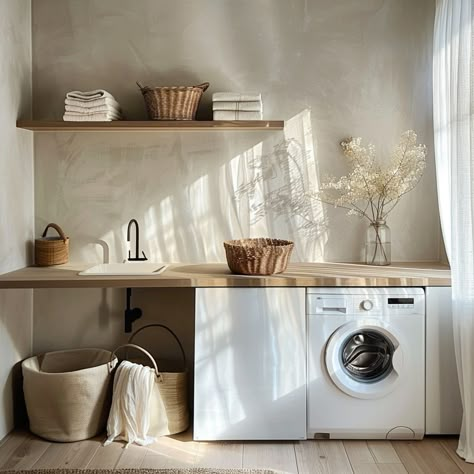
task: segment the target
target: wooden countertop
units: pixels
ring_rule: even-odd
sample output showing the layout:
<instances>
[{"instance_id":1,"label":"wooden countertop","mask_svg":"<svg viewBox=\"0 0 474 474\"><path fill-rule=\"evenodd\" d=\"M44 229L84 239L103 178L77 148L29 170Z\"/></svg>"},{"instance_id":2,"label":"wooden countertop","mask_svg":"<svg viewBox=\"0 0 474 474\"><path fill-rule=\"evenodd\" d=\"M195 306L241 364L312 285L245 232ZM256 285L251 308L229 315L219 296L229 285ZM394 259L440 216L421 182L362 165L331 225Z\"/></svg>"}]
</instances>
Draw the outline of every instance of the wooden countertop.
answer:
<instances>
[{"instance_id":1,"label":"wooden countertop","mask_svg":"<svg viewBox=\"0 0 474 474\"><path fill-rule=\"evenodd\" d=\"M117 288L178 287L289 287L332 287L357 286L361 287L420 286L451 286L450 270L448 266L435 262L413 263L395 263L386 267L380 267L357 264L323 262L325 263L300 263L290 264L286 272L282 274L267 276L249 276L232 274L225 263L193 264L171 264L163 274L150 276L79 276L78 272L85 270L95 264L68 264L51 267L29 267L0 275L0 289L11 288L98 288L113 287Z\"/></svg>"}]
</instances>

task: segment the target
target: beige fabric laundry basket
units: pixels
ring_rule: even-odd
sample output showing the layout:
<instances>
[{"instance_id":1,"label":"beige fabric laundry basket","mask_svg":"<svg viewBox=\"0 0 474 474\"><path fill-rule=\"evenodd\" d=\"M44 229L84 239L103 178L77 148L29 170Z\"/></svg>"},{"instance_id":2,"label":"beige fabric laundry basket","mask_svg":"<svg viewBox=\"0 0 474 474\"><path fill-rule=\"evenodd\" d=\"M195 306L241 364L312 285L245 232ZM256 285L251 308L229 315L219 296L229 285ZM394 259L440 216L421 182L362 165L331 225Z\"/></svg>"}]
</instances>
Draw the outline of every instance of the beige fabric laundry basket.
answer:
<instances>
[{"instance_id":1,"label":"beige fabric laundry basket","mask_svg":"<svg viewBox=\"0 0 474 474\"><path fill-rule=\"evenodd\" d=\"M41 437L52 441L69 442L91 438L104 430L111 402L112 377L109 368L112 352L102 349L80 349L52 352L26 359L22 364L24 394L31 431ZM115 366L118 359L114 358L111 364Z\"/></svg>"},{"instance_id":2,"label":"beige fabric laundry basket","mask_svg":"<svg viewBox=\"0 0 474 474\"><path fill-rule=\"evenodd\" d=\"M114 355L119 349L126 348L131 348L142 353L145 357L136 356L136 351L134 356L129 356L128 351L125 354L125 358L133 362L140 363L144 365L150 365L154 368L157 375L156 382L153 389L150 418L151 416L150 435L159 431L159 423L160 419L157 410L160 405L159 403L153 403L158 397L162 398L168 419L168 428L167 435L175 434L185 431L189 426L188 394L187 393L187 374L185 353L182 345L179 339L173 331L166 326L159 324L150 324L138 329L129 339L129 343L119 347L114 351ZM160 328L165 331L173 337L178 345L180 350L180 360L178 364L181 367L168 371L160 370L158 361L154 359L150 353L142 347L132 343L137 335L144 330L150 328Z\"/></svg>"}]
</instances>

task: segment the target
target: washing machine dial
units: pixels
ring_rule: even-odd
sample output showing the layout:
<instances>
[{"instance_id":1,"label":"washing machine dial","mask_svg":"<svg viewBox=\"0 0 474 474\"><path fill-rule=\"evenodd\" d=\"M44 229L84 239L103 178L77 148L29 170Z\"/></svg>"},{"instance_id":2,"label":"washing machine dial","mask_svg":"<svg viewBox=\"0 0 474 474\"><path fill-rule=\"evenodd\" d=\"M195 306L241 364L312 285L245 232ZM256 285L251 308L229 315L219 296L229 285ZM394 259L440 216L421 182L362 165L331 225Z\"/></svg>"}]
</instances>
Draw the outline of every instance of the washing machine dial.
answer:
<instances>
[{"instance_id":1,"label":"washing machine dial","mask_svg":"<svg viewBox=\"0 0 474 474\"><path fill-rule=\"evenodd\" d=\"M368 311L372 310L374 305L372 301L370 300L363 300L361 303L361 308L366 311Z\"/></svg>"}]
</instances>

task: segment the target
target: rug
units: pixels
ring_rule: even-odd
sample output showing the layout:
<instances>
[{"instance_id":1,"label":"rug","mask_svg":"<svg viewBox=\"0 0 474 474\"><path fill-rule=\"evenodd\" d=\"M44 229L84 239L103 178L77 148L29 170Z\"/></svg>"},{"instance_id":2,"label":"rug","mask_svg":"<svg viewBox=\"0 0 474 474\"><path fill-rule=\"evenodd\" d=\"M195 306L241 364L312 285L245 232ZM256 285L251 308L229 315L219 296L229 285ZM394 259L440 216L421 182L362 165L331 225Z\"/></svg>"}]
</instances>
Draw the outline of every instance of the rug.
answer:
<instances>
[{"instance_id":1,"label":"rug","mask_svg":"<svg viewBox=\"0 0 474 474\"><path fill-rule=\"evenodd\" d=\"M181 468L159 469L117 469L113 470L109 469L64 469L40 469L9 471L0 471L0 474L286 474L283 472L270 469L228 469L206 468Z\"/></svg>"}]
</instances>

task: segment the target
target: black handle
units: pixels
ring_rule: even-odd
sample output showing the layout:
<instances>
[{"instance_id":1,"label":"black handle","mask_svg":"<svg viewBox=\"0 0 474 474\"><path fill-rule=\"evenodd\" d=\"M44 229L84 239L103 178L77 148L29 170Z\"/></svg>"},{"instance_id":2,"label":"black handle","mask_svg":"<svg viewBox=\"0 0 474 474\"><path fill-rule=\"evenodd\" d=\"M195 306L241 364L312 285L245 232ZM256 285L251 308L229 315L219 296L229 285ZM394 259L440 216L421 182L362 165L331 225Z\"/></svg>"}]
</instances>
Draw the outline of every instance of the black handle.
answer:
<instances>
[{"instance_id":1,"label":"black handle","mask_svg":"<svg viewBox=\"0 0 474 474\"><path fill-rule=\"evenodd\" d=\"M186 358L184 349L181 342L180 341L176 334L168 327L164 325L160 324L150 324L144 326L140 328L131 335L128 341L128 343L132 343L133 340L137 335L138 334L145 329L152 327L156 327L161 328L165 330L174 338L178 345L180 349L184 365L184 368L186 368Z\"/></svg>"}]
</instances>

